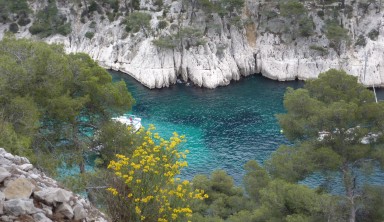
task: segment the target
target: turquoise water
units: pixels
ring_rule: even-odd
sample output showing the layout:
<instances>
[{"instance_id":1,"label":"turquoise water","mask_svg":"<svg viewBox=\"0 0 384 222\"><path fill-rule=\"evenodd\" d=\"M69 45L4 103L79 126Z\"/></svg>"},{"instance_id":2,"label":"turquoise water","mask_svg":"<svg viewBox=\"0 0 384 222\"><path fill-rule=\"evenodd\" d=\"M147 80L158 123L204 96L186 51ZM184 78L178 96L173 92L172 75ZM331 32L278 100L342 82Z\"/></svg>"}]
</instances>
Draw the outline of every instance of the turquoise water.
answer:
<instances>
[{"instance_id":1,"label":"turquoise water","mask_svg":"<svg viewBox=\"0 0 384 222\"><path fill-rule=\"evenodd\" d=\"M136 100L132 113L142 118L142 123L146 127L150 124L154 124L160 134L164 137L170 137L173 131L186 135L187 141L182 147L191 151L187 159L190 166L182 172L182 176L190 179L197 174L207 174L216 169L225 169L239 184L243 175L243 166L248 160L255 159L262 163L278 146L288 142L281 133L275 114L284 112L283 103L283 96L287 86L296 88L302 86L302 82L297 81L287 82L279 82L267 79L259 75L255 75L230 84L229 86L216 88L212 90L178 84L167 88L150 90L140 84L131 77L121 73L110 71L115 80L123 79L127 84L128 89Z\"/></svg>"}]
</instances>

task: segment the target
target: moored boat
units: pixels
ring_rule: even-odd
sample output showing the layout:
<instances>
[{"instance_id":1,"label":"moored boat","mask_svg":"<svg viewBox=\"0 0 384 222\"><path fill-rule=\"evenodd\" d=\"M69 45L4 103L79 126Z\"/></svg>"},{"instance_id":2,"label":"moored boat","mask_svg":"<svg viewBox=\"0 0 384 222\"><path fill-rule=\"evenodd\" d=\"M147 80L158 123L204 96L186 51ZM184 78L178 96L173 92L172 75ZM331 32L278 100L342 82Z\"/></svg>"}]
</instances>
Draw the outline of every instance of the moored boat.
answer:
<instances>
[{"instance_id":1,"label":"moored boat","mask_svg":"<svg viewBox=\"0 0 384 222\"><path fill-rule=\"evenodd\" d=\"M135 132L139 130L142 126L141 122L141 118L139 118L134 115L122 115L124 116L115 117L111 119L117 122L119 122L128 126L132 126L132 130Z\"/></svg>"}]
</instances>

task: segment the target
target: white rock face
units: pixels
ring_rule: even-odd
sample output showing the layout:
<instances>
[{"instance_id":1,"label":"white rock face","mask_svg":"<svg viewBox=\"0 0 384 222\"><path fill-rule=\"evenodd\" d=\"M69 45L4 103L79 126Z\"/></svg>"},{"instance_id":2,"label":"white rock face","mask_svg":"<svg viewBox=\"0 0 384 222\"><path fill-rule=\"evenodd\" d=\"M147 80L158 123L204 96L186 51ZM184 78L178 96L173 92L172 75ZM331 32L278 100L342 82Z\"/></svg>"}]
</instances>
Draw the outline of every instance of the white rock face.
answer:
<instances>
[{"instance_id":1,"label":"white rock face","mask_svg":"<svg viewBox=\"0 0 384 222\"><path fill-rule=\"evenodd\" d=\"M262 1L255 1L247 0L242 17L251 23L240 29L223 21L221 17L215 16L211 19L217 30L209 29L204 38L207 44L180 49L160 49L153 45L152 41L155 37L147 37L141 32L134 34L127 34L124 30L124 25L120 25L124 17L119 17L115 22L110 22L95 12L91 19L96 22L96 28L89 28L91 21L80 22L80 13L84 9L69 3L59 5L60 11L64 12L72 23L72 33L66 37L58 35L43 39L49 43L62 43L68 53L77 52L86 52L103 67L124 72L130 75L149 88L157 88L166 87L176 83L176 80L191 81L196 85L202 87L213 88L229 84L231 80L238 80L243 76L259 73L269 78L283 81L297 79L305 80L315 78L321 73L332 68L343 69L352 75L357 76L359 81L368 86L384 86L384 9L377 13L373 5L363 17L354 10L352 17L343 19L344 27L349 27L352 42L361 34L367 35L370 30L375 29L379 31L378 39L374 41L368 38L366 47L351 45L343 48L340 55L328 47L328 41L320 30L324 23L316 14L315 9L309 12L315 22L316 32L312 37L302 38L289 42L280 35L269 32L261 32L257 18L261 12L258 6ZM190 11L182 12L180 1L163 1L171 7L166 19L181 17L185 19L181 23L185 26L189 24L191 20ZM151 22L155 35L163 34L169 32L169 28L162 31L156 30L156 26L163 12L150 11L152 18ZM206 21L199 16L202 12L198 11L193 21L203 32L207 26ZM311 45L323 46L330 52L325 55L321 55L310 49ZM26 26L20 29L17 37L32 37ZM45 5L40 3L32 3L32 9L39 10ZM9 26L0 24L0 38ZM95 36L91 39L84 37L87 31L95 32ZM140 5L144 8L153 7L147 2L142 0ZM346 0L346 4L351 4L352 0ZM78 13L73 13L71 8Z\"/></svg>"}]
</instances>

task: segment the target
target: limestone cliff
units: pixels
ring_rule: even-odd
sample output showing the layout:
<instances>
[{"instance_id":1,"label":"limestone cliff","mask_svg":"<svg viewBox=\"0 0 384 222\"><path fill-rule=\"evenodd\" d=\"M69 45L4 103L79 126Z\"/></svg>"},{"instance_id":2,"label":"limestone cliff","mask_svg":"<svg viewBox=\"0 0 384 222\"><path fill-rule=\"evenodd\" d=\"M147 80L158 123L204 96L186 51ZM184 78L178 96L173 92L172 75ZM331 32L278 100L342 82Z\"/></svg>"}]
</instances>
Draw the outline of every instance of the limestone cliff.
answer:
<instances>
[{"instance_id":1,"label":"limestone cliff","mask_svg":"<svg viewBox=\"0 0 384 222\"><path fill-rule=\"evenodd\" d=\"M295 37L296 30L287 33L283 31L292 24L284 21L277 6L273 5L267 10L269 0L246 0L243 8L225 16L214 13L207 14L205 7L197 4L198 0L164 0L161 7L156 5L156 1L140 1L139 11L151 14L150 31L141 30L135 33L125 31L125 18L129 11L123 13L126 1L119 1L121 13L117 13L114 19L106 18L107 9L102 7L84 17L84 12L88 6L80 1L61 0L57 2L58 9L72 25L72 31L68 36L54 35L42 39L48 43L63 43L67 52L86 52L103 67L127 73L149 88L161 88L176 83L176 80L191 81L198 86L212 88L229 84L231 80L237 80L241 77L256 73L260 73L266 77L283 81L287 80L316 78L318 74L332 68L343 69L357 77L362 84L369 85L384 86L384 14L380 0L367 2L363 0L321 1L330 3L320 5L315 1L303 1L309 17L313 22L313 33L305 37ZM185 41L171 48L161 48L153 44L153 40L163 37L167 38L181 28L191 26L203 33L203 44L189 44L193 41ZM330 42L326 37L324 30L325 22L331 18L335 20L348 30L349 40L341 43L337 51L330 46ZM29 1L32 10L31 23L25 26L20 26L16 34L17 37L37 38L28 31L34 19L33 15L44 8L47 3L43 1ZM9 28L9 22L0 26L0 39ZM319 13L326 10L339 13L335 16ZM159 24L165 20L167 25L163 28L159 28ZM371 38L366 37L374 31L378 33ZM94 35L86 37L87 32ZM341 9L340 4L345 5Z\"/></svg>"}]
</instances>

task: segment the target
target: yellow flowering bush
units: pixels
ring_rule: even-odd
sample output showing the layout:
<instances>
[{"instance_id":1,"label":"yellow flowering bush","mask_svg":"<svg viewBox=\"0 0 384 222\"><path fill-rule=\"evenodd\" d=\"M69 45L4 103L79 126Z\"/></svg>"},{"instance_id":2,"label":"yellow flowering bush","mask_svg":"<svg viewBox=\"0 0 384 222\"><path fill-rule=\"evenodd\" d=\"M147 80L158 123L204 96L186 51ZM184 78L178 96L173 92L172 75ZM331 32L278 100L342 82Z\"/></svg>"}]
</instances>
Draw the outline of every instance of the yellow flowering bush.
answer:
<instances>
[{"instance_id":1,"label":"yellow flowering bush","mask_svg":"<svg viewBox=\"0 0 384 222\"><path fill-rule=\"evenodd\" d=\"M192 211L189 204L194 200L202 200L209 197L203 190L192 190L191 186L188 180L183 181L175 177L180 174L180 170L188 165L186 161L186 156L189 152L188 150L182 151L178 151L178 145L185 140L184 136L180 136L175 132L169 141L163 139L156 133L152 133L155 128L152 124L147 130L141 128L136 134L142 137L143 141L134 151L130 157L118 154L116 156L117 160L110 162L108 168L113 170L115 175L125 183L125 187L111 187L107 189L116 197L125 201L127 208L131 214L130 217L132 221L156 221L160 222L173 221L187 221L192 215Z\"/></svg>"}]
</instances>

